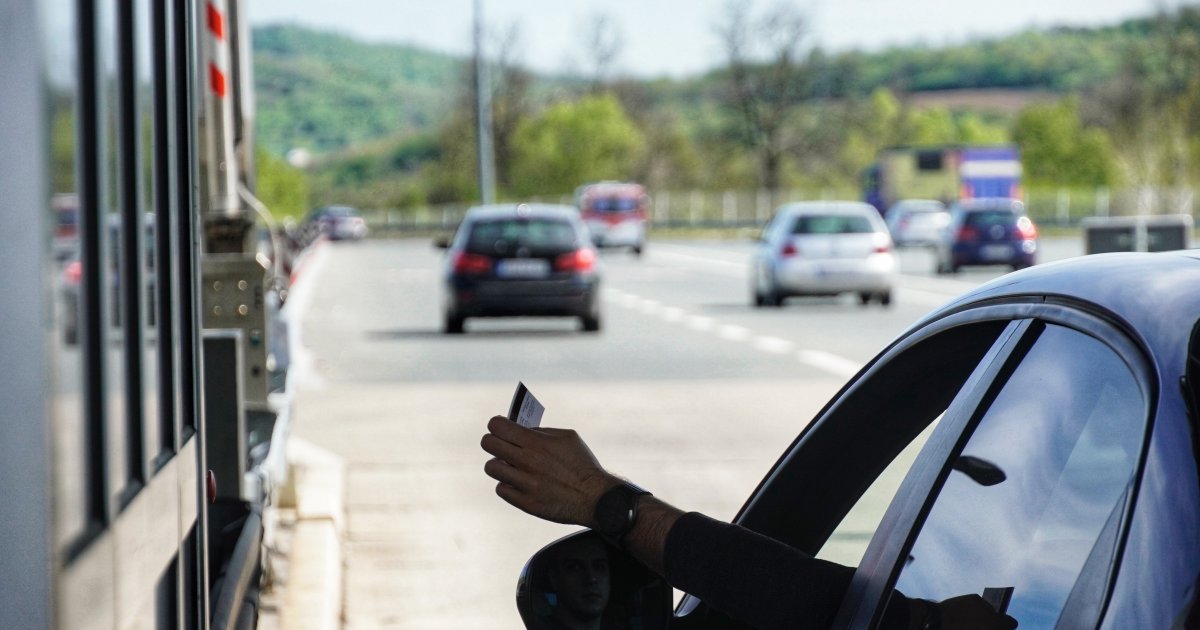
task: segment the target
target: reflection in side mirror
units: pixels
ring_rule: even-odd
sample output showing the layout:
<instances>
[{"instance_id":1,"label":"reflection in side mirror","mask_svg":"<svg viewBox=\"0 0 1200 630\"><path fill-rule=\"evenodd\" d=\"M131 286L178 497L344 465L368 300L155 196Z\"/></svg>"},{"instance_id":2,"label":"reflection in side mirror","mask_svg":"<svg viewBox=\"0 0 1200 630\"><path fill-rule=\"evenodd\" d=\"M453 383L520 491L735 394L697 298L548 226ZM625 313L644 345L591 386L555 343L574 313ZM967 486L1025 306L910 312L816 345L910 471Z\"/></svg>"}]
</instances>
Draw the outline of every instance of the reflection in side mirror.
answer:
<instances>
[{"instance_id":1,"label":"reflection in side mirror","mask_svg":"<svg viewBox=\"0 0 1200 630\"><path fill-rule=\"evenodd\" d=\"M672 590L664 580L622 551L609 546L591 530L576 533L552 543L530 558L520 576L517 588L517 606L526 628L530 630L627 629L661 630L666 628L671 616Z\"/></svg>"}]
</instances>

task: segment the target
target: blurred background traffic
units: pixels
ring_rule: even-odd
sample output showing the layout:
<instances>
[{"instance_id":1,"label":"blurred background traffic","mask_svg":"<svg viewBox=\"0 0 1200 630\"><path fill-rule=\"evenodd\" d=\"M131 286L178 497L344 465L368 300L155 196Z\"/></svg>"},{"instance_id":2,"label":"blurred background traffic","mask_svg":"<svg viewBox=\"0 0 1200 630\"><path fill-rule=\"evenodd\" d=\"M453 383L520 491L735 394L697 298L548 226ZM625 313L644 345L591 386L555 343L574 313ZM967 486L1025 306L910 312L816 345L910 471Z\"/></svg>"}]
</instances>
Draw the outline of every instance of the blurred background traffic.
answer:
<instances>
[{"instance_id":1,"label":"blurred background traffic","mask_svg":"<svg viewBox=\"0 0 1200 630\"><path fill-rule=\"evenodd\" d=\"M647 211L655 226L762 226L779 203L818 199L869 200L882 211L902 198L1018 197L1038 225L1076 225L1083 217L1190 212L1200 150L1196 145L1200 12L1189 4L1115 3L1085 7L1056 2L1047 7L1016 5L971 19L952 9L910 6L912 18L883 26L861 6L855 18L824 4L715 2L690 6L665 23L658 9L642 15L621 5L573 5L534 19L532 7L485 6L481 33L497 200L571 202L577 185L600 180L639 181L652 197ZM465 1L435 13L391 8L383 27L368 2L337 17L316 7L309 13L258 1L249 5L254 34L261 197L274 212L299 219L316 206L355 205L378 235L415 228L452 227L478 196L476 137L477 78L472 57L471 8ZM968 191L958 168L980 158L969 147L1000 148L988 160L1011 160L1015 167L975 174L1020 173L1019 188ZM673 47L694 51L689 62L676 62ZM944 176L936 185L915 180L933 173ZM658 47L648 44L648 32L657 33Z\"/></svg>"}]
</instances>

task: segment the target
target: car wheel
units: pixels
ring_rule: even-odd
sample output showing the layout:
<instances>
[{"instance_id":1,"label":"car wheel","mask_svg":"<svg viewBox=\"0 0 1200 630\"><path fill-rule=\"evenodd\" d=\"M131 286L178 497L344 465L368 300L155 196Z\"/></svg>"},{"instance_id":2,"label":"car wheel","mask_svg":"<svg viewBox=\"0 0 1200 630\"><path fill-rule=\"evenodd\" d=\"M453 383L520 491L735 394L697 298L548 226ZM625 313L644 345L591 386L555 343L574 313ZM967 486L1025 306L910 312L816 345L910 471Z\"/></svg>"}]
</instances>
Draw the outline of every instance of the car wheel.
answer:
<instances>
[{"instance_id":1,"label":"car wheel","mask_svg":"<svg viewBox=\"0 0 1200 630\"><path fill-rule=\"evenodd\" d=\"M864 307L868 306L872 299L873 295L871 293L863 292L858 294L859 301L859 305Z\"/></svg>"},{"instance_id":2,"label":"car wheel","mask_svg":"<svg viewBox=\"0 0 1200 630\"><path fill-rule=\"evenodd\" d=\"M640 257L643 253L644 245L640 244L632 247L632 252L636 257Z\"/></svg>"},{"instance_id":3,"label":"car wheel","mask_svg":"<svg viewBox=\"0 0 1200 630\"><path fill-rule=\"evenodd\" d=\"M444 334L460 334L464 333L464 326L465 318L451 313L447 313L444 320Z\"/></svg>"},{"instance_id":4,"label":"car wheel","mask_svg":"<svg viewBox=\"0 0 1200 630\"><path fill-rule=\"evenodd\" d=\"M598 332L601 328L601 323L598 315L587 315L580 317L582 328L585 332Z\"/></svg>"},{"instance_id":5,"label":"car wheel","mask_svg":"<svg viewBox=\"0 0 1200 630\"><path fill-rule=\"evenodd\" d=\"M881 306L885 307L885 308L890 306L892 302L892 295L890 290L878 294L878 300Z\"/></svg>"}]
</instances>

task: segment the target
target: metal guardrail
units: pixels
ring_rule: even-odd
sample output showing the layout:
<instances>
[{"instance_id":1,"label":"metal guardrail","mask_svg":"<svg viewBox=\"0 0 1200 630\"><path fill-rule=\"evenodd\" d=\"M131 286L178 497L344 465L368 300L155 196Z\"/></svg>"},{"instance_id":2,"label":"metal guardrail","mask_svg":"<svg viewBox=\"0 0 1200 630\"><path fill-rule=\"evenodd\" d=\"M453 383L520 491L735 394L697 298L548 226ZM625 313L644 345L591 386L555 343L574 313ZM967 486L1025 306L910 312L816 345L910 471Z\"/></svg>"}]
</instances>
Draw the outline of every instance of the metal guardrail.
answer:
<instances>
[{"instance_id":1,"label":"metal guardrail","mask_svg":"<svg viewBox=\"0 0 1200 630\"><path fill-rule=\"evenodd\" d=\"M691 227L755 227L764 225L778 205L789 202L810 200L861 199L861 192L852 189L828 188L824 189L795 189L780 191L773 195L765 190L673 190L652 192L649 218L651 226L668 228ZM1193 189L1139 187L1123 189L1098 188L1086 189L1058 188L1037 188L1026 191L1025 202L1032 219L1040 225L1079 226L1087 219L1139 215L1164 216L1195 214L1195 196ZM443 205L402 209L369 209L362 212L372 232L378 234L439 231L453 229L471 204L453 203ZM529 198L535 202L573 204L573 197L569 194Z\"/></svg>"}]
</instances>

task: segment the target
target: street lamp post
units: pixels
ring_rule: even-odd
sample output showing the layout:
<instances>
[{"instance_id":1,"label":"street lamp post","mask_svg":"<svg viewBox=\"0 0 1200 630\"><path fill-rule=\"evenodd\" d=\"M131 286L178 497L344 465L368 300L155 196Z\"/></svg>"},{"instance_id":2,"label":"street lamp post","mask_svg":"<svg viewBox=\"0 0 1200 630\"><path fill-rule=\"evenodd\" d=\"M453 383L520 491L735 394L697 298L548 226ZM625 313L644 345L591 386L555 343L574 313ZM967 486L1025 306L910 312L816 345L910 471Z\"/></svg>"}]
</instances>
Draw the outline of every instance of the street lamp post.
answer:
<instances>
[{"instance_id":1,"label":"street lamp post","mask_svg":"<svg viewBox=\"0 0 1200 630\"><path fill-rule=\"evenodd\" d=\"M477 153L478 175L481 203L486 204L495 203L495 181L492 137L491 90L487 66L483 50L483 21L481 0L474 0L474 40L475 54L474 63L476 87Z\"/></svg>"}]
</instances>

